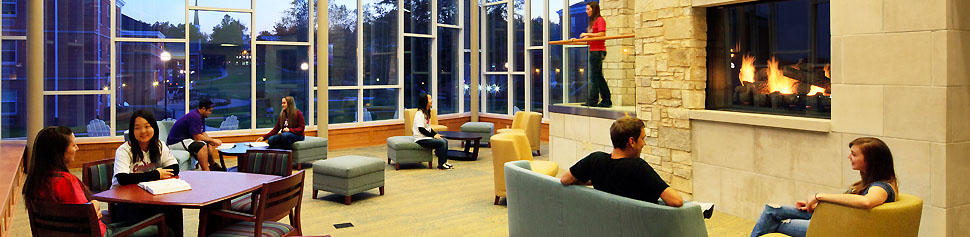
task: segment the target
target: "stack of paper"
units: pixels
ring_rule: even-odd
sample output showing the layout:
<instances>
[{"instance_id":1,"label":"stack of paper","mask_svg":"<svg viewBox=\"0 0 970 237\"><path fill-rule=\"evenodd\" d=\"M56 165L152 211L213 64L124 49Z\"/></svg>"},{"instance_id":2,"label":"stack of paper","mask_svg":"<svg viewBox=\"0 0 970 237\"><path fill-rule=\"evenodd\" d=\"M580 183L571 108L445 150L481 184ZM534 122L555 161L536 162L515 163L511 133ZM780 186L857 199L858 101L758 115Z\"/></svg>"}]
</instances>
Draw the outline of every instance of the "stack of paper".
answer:
<instances>
[{"instance_id":1,"label":"stack of paper","mask_svg":"<svg viewBox=\"0 0 970 237\"><path fill-rule=\"evenodd\" d=\"M269 144L265 142L250 142L249 146L250 145L252 147L258 147L256 148L263 147L269 147Z\"/></svg>"},{"instance_id":2,"label":"stack of paper","mask_svg":"<svg viewBox=\"0 0 970 237\"><path fill-rule=\"evenodd\" d=\"M190 186L186 181L179 179L165 179L161 180L146 182L142 182L137 185L142 188L154 195L158 195L163 194L188 190L192 190Z\"/></svg>"},{"instance_id":3,"label":"stack of paper","mask_svg":"<svg viewBox=\"0 0 970 237\"><path fill-rule=\"evenodd\" d=\"M222 143L217 149L221 150L234 148L235 144L236 143Z\"/></svg>"}]
</instances>

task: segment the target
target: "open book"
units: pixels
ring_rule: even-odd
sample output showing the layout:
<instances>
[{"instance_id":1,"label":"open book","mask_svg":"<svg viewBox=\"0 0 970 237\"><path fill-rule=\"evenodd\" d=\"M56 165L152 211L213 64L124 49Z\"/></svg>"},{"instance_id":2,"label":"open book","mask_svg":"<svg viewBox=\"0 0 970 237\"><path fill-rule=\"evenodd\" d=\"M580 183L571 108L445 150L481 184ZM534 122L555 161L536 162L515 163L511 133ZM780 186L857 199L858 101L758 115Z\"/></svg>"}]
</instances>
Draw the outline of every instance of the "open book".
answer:
<instances>
[{"instance_id":1,"label":"open book","mask_svg":"<svg viewBox=\"0 0 970 237\"><path fill-rule=\"evenodd\" d=\"M188 190L192 190L190 186L186 181L179 179L173 179L175 178L146 182L142 182L137 185L142 188L154 195L158 195L163 194Z\"/></svg>"}]
</instances>

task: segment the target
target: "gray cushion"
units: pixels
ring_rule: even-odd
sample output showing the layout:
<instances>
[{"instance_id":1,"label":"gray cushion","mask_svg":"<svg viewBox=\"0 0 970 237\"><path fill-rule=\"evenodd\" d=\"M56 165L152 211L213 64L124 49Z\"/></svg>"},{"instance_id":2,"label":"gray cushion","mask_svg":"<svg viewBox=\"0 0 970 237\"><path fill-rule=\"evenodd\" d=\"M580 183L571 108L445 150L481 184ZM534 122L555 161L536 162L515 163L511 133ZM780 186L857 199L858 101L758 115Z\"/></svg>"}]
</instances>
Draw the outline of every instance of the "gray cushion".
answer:
<instances>
[{"instance_id":1,"label":"gray cushion","mask_svg":"<svg viewBox=\"0 0 970 237\"><path fill-rule=\"evenodd\" d=\"M384 161L379 159L370 157L368 157L349 155L317 161L313 163L313 170L314 174L322 174L330 176L349 178L384 170Z\"/></svg>"},{"instance_id":2,"label":"gray cushion","mask_svg":"<svg viewBox=\"0 0 970 237\"><path fill-rule=\"evenodd\" d=\"M303 141L298 141L296 142L292 145L294 150L303 149L308 149L322 147L327 147L328 145L328 140L325 138L318 137L312 136L305 136L305 140Z\"/></svg>"},{"instance_id":3,"label":"gray cushion","mask_svg":"<svg viewBox=\"0 0 970 237\"><path fill-rule=\"evenodd\" d=\"M397 150L423 150L427 148L422 147L415 142L416 138L412 136L395 136L387 138L387 146L392 149Z\"/></svg>"},{"instance_id":4,"label":"gray cushion","mask_svg":"<svg viewBox=\"0 0 970 237\"><path fill-rule=\"evenodd\" d=\"M494 125L493 123L483 122L467 122L461 126L461 131L464 132L488 133L490 133L494 131Z\"/></svg>"}]
</instances>

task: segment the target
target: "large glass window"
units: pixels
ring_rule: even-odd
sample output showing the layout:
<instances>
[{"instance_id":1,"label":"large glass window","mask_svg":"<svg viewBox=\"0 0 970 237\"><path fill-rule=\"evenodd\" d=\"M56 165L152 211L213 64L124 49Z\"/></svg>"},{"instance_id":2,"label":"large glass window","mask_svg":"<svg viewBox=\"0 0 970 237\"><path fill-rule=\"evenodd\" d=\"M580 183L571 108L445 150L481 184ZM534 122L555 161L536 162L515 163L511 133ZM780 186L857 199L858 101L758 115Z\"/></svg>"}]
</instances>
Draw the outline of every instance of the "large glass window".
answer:
<instances>
[{"instance_id":1,"label":"large glass window","mask_svg":"<svg viewBox=\"0 0 970 237\"><path fill-rule=\"evenodd\" d=\"M531 37L529 42L531 46L543 46L543 23L545 18L543 16L544 10L544 2L549 0L530 0L531 7L530 10L531 16L530 25L530 29Z\"/></svg>"},{"instance_id":2,"label":"large glass window","mask_svg":"<svg viewBox=\"0 0 970 237\"><path fill-rule=\"evenodd\" d=\"M141 1L127 1L123 4L118 4L117 16L117 37L142 38L170 38L185 39L185 19L184 12L186 8L184 1L148 0Z\"/></svg>"},{"instance_id":3,"label":"large glass window","mask_svg":"<svg viewBox=\"0 0 970 237\"><path fill-rule=\"evenodd\" d=\"M514 13L513 26L513 40L511 41L513 45L513 70L517 72L521 72L525 70L525 47L527 43L525 36L525 0L514 0L513 3Z\"/></svg>"},{"instance_id":4,"label":"large glass window","mask_svg":"<svg viewBox=\"0 0 970 237\"><path fill-rule=\"evenodd\" d=\"M568 79L568 102L570 103L585 102L587 98L589 88L588 87L588 72L587 68L588 64L588 51L586 47L570 47L568 50L568 71L566 76Z\"/></svg>"},{"instance_id":5,"label":"large glass window","mask_svg":"<svg viewBox=\"0 0 970 237\"><path fill-rule=\"evenodd\" d=\"M358 34L357 25L357 0L334 0L329 2L329 51L330 55L328 68L329 82L329 86L352 86L357 85L357 74L358 70L357 51L357 38Z\"/></svg>"},{"instance_id":6,"label":"large glass window","mask_svg":"<svg viewBox=\"0 0 970 237\"><path fill-rule=\"evenodd\" d=\"M329 123L332 124L348 123L357 122L357 105L359 101L358 98L358 90L354 89L355 90L329 90Z\"/></svg>"},{"instance_id":7,"label":"large glass window","mask_svg":"<svg viewBox=\"0 0 970 237\"><path fill-rule=\"evenodd\" d=\"M431 34L431 16L431 0L406 0L404 3L404 33L427 34Z\"/></svg>"},{"instance_id":8,"label":"large glass window","mask_svg":"<svg viewBox=\"0 0 970 237\"><path fill-rule=\"evenodd\" d=\"M419 37L406 37L404 44L404 78L404 90L405 108L417 108L419 97L424 94L431 94L431 74L430 70L431 54L431 39Z\"/></svg>"},{"instance_id":9,"label":"large glass window","mask_svg":"<svg viewBox=\"0 0 970 237\"><path fill-rule=\"evenodd\" d=\"M193 0L189 2L192 3L192 6L207 7L221 8L240 9L252 9L251 1L241 0Z\"/></svg>"},{"instance_id":10,"label":"large glass window","mask_svg":"<svg viewBox=\"0 0 970 237\"><path fill-rule=\"evenodd\" d=\"M544 89L543 78L542 70L543 60L542 50L530 50L530 56L531 62L530 66L532 70L528 72L531 76L531 85L528 86L531 88L531 111L538 112L542 113L543 109L543 93Z\"/></svg>"},{"instance_id":11,"label":"large glass window","mask_svg":"<svg viewBox=\"0 0 970 237\"><path fill-rule=\"evenodd\" d=\"M548 79L549 96L548 103L552 104L563 103L563 52L564 50L562 45L547 45L549 58L547 75ZM565 12L563 1L548 1L549 6L548 9L549 23L548 30L549 41L557 41L563 39L563 15Z\"/></svg>"},{"instance_id":12,"label":"large glass window","mask_svg":"<svg viewBox=\"0 0 970 237\"><path fill-rule=\"evenodd\" d=\"M198 38L193 38L190 34L190 104L195 105L202 99L210 99L214 104L213 112L206 120L206 125L215 128L208 131L223 130L246 129L250 128L252 116L251 109L251 98L252 76L251 63L252 59L251 36L251 15L246 13L204 11L193 11L194 15L200 19ZM233 116L238 122L238 126L233 126L233 122L223 127L223 121L231 121Z\"/></svg>"},{"instance_id":13,"label":"large glass window","mask_svg":"<svg viewBox=\"0 0 970 237\"><path fill-rule=\"evenodd\" d=\"M0 122L2 134L2 138L21 138L26 137L26 124L27 120L26 115L26 69L25 65L26 57L26 40L3 40L1 48L0 57L2 61L0 68L0 80L2 91L0 91Z\"/></svg>"},{"instance_id":14,"label":"large glass window","mask_svg":"<svg viewBox=\"0 0 970 237\"><path fill-rule=\"evenodd\" d=\"M398 99L395 95L399 95L399 89L395 88L386 88L382 89L365 89L363 92L363 121L373 121L397 119L399 118L399 109L400 104Z\"/></svg>"},{"instance_id":15,"label":"large glass window","mask_svg":"<svg viewBox=\"0 0 970 237\"><path fill-rule=\"evenodd\" d=\"M457 29L439 27L438 34L437 54L438 58L437 99L437 109L439 115L455 113L458 112L459 94L458 86L459 58L459 30Z\"/></svg>"},{"instance_id":16,"label":"large glass window","mask_svg":"<svg viewBox=\"0 0 970 237\"><path fill-rule=\"evenodd\" d=\"M308 38L309 22L309 2L305 0L256 0L255 24L254 28L257 35L256 39L266 41L290 41L307 42Z\"/></svg>"},{"instance_id":17,"label":"large glass window","mask_svg":"<svg viewBox=\"0 0 970 237\"><path fill-rule=\"evenodd\" d=\"M397 0L361 0L363 3L363 48L364 72L363 79L364 85L398 85L397 49L398 45Z\"/></svg>"},{"instance_id":18,"label":"large glass window","mask_svg":"<svg viewBox=\"0 0 970 237\"><path fill-rule=\"evenodd\" d=\"M525 75L512 75L512 87L510 87L513 92L513 106L512 113L520 111L526 111L525 103L526 105L525 80Z\"/></svg>"},{"instance_id":19,"label":"large glass window","mask_svg":"<svg viewBox=\"0 0 970 237\"><path fill-rule=\"evenodd\" d=\"M61 1L55 6L47 8L45 19L45 83L44 87L46 91L69 90L103 90L110 85L110 27L106 27L101 23L109 17L100 13L100 9L107 9L109 2L101 1L92 3L80 1Z\"/></svg>"},{"instance_id":20,"label":"large glass window","mask_svg":"<svg viewBox=\"0 0 970 237\"><path fill-rule=\"evenodd\" d=\"M185 47L184 43L117 42L117 81L121 86L117 90L116 129L117 134L121 134L129 128L130 116L135 110L147 110L152 112L157 120L178 118L185 114Z\"/></svg>"},{"instance_id":21,"label":"large glass window","mask_svg":"<svg viewBox=\"0 0 970 237\"><path fill-rule=\"evenodd\" d=\"M256 45L256 99L255 99L257 115L264 115L256 119L256 128L270 128L275 125L277 117L283 109L281 99L287 96L293 96L296 109L308 113L307 99L309 95L309 62L307 46L272 45Z\"/></svg>"},{"instance_id":22,"label":"large glass window","mask_svg":"<svg viewBox=\"0 0 970 237\"><path fill-rule=\"evenodd\" d=\"M483 84L483 88L482 92L485 93L486 103L486 113L503 114L508 114L508 75L486 75L487 80Z\"/></svg>"},{"instance_id":23,"label":"large glass window","mask_svg":"<svg viewBox=\"0 0 970 237\"><path fill-rule=\"evenodd\" d=\"M0 7L0 11L2 11L2 27L2 36L26 36L26 13L27 1L9 0L3 0L2 7Z\"/></svg>"},{"instance_id":24,"label":"large glass window","mask_svg":"<svg viewBox=\"0 0 970 237\"><path fill-rule=\"evenodd\" d=\"M499 4L485 7L486 15L486 26L483 34L486 38L485 44L485 67L487 72L505 72L509 70L508 59L508 13L506 4Z\"/></svg>"},{"instance_id":25,"label":"large glass window","mask_svg":"<svg viewBox=\"0 0 970 237\"><path fill-rule=\"evenodd\" d=\"M98 94L96 95L50 95L44 96L45 112L45 126L65 126L71 128L76 137L96 137L111 136L110 121L110 95Z\"/></svg>"},{"instance_id":26,"label":"large glass window","mask_svg":"<svg viewBox=\"0 0 970 237\"><path fill-rule=\"evenodd\" d=\"M438 0L438 22L443 24L456 25L458 24L458 15L459 17L458 10L459 10L458 5L458 0Z\"/></svg>"}]
</instances>

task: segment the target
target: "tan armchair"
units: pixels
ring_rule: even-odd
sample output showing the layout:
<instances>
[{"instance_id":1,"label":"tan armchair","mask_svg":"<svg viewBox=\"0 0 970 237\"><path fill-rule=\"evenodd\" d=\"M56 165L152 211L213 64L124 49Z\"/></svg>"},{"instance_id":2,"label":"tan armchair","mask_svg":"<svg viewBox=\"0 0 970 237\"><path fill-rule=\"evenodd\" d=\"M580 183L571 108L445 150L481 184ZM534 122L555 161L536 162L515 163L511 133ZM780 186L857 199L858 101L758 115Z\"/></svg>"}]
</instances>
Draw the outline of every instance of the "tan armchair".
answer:
<instances>
[{"instance_id":1,"label":"tan armchair","mask_svg":"<svg viewBox=\"0 0 970 237\"><path fill-rule=\"evenodd\" d=\"M412 125L413 125L414 117L418 111L415 107L412 109L406 109L404 114L404 118L405 136L413 136ZM436 110L431 110L431 128L435 131L448 131L448 127L443 125L438 125L437 114Z\"/></svg>"},{"instance_id":2,"label":"tan armchair","mask_svg":"<svg viewBox=\"0 0 970 237\"><path fill-rule=\"evenodd\" d=\"M551 161L537 161L532 159L531 148L524 133L507 133L495 135L491 137L493 160L493 173L495 189L495 199L494 204L497 206L501 197L506 197L506 188L504 170L504 164L511 161L524 160L530 161L531 170L536 172L554 177L558 174L558 164Z\"/></svg>"},{"instance_id":3,"label":"tan armchair","mask_svg":"<svg viewBox=\"0 0 970 237\"><path fill-rule=\"evenodd\" d=\"M522 111L516 113L513 119L511 128L499 129L496 134L513 133L523 133L527 138L532 151L533 149L539 155L541 155L540 151L540 135L542 115L541 113Z\"/></svg>"},{"instance_id":4,"label":"tan armchair","mask_svg":"<svg viewBox=\"0 0 970 237\"><path fill-rule=\"evenodd\" d=\"M844 237L853 236L918 236L923 201L919 198L910 194L900 193L895 202L885 203L871 209L861 209L843 206L836 204L821 202L815 210L807 232L807 236L840 236Z\"/></svg>"}]
</instances>

